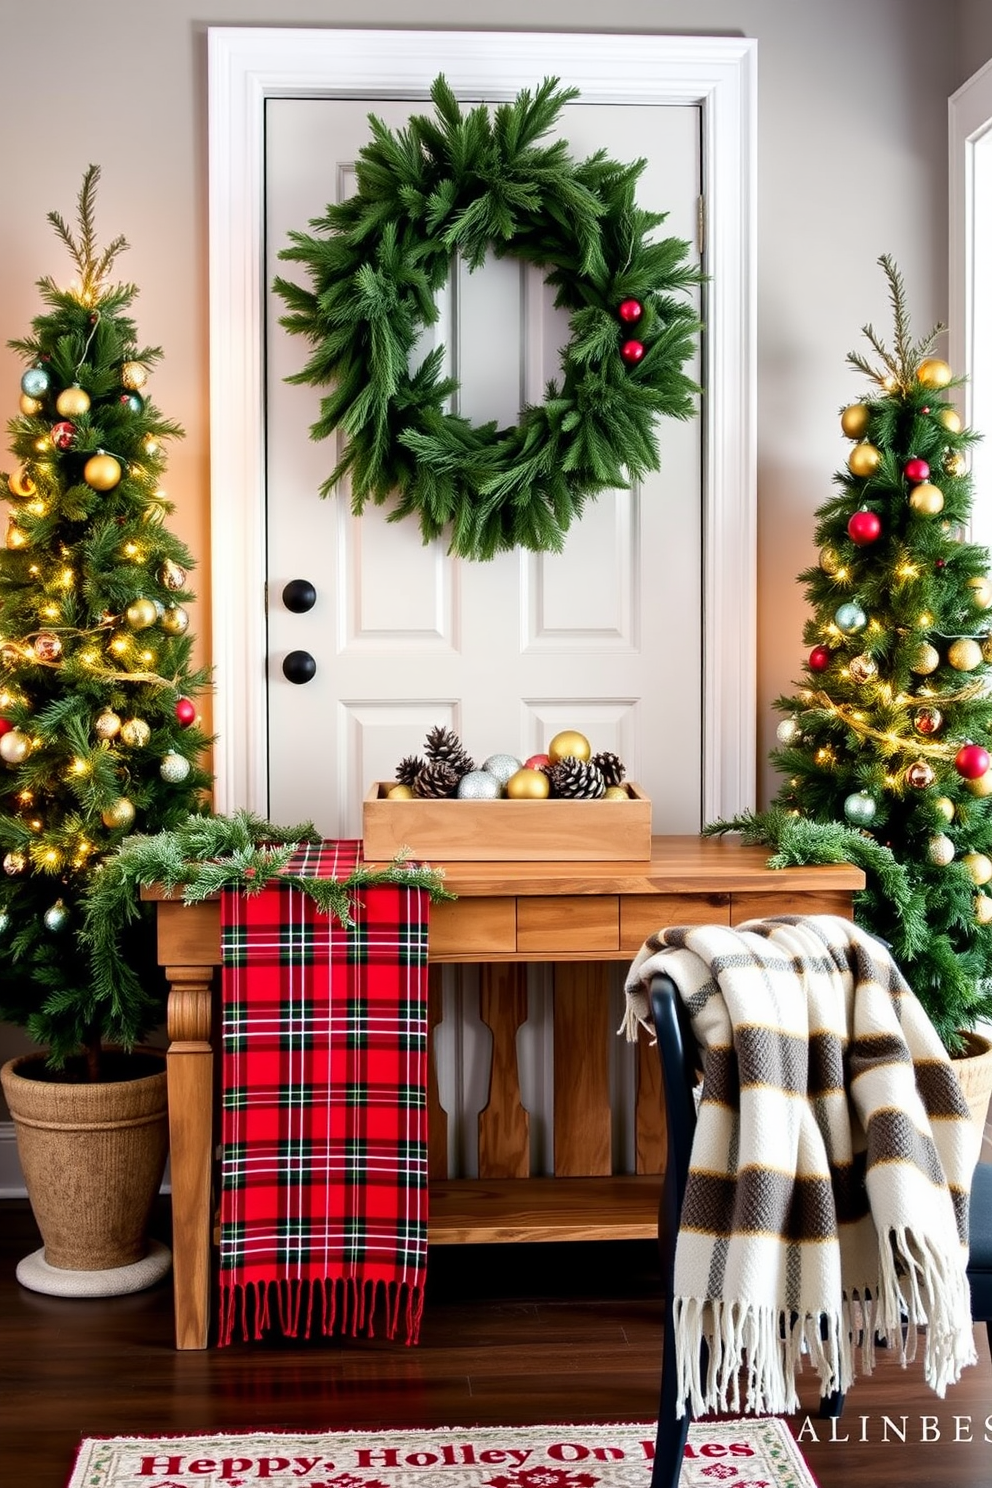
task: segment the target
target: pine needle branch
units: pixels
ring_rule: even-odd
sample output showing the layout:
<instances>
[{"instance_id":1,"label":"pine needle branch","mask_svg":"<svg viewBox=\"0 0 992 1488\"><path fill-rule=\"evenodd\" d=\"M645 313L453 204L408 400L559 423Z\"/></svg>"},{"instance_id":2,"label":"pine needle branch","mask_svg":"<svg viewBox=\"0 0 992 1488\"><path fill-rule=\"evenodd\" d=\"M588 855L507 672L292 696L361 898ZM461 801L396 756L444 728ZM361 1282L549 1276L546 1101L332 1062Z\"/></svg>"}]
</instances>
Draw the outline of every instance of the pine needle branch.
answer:
<instances>
[{"instance_id":1,"label":"pine needle branch","mask_svg":"<svg viewBox=\"0 0 992 1488\"><path fill-rule=\"evenodd\" d=\"M86 170L77 200L77 221L79 232L78 239L59 212L53 210L47 214L47 219L67 248L80 276L80 297L87 303L93 303L99 298L101 286L118 254L130 247L123 236L116 237L102 253L98 253L95 224L95 196L101 168L92 163Z\"/></svg>"}]
</instances>

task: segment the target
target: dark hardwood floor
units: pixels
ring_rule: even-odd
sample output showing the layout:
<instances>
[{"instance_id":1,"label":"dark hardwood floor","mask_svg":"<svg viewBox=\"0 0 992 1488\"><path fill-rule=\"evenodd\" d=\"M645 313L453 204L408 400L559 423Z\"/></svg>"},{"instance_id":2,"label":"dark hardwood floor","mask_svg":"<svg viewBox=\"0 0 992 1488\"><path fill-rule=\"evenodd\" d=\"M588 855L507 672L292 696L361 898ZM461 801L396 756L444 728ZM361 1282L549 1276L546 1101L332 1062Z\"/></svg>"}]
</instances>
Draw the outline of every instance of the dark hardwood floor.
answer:
<instances>
[{"instance_id":1,"label":"dark hardwood floor","mask_svg":"<svg viewBox=\"0 0 992 1488\"><path fill-rule=\"evenodd\" d=\"M64 1488L78 1441L84 1435L191 1433L247 1427L323 1429L369 1427L651 1420L656 1409L661 1339L659 1276L653 1244L639 1243L434 1248L421 1339L415 1349L378 1339L241 1345L180 1354L173 1349L170 1280L145 1293L113 1300L60 1300L22 1290L13 1275L18 1259L40 1243L26 1202L6 1201L0 1207L0 1482L7 1488ZM978 1364L942 1402L922 1384L919 1364L901 1370L895 1357L881 1353L875 1375L857 1381L834 1435L816 1417L816 1382L807 1375L801 1393L819 1441L812 1440L802 1412L791 1421L822 1488L925 1485L929 1488L988 1488L992 1481L992 1366L985 1329L980 1328ZM168 1240L168 1202L163 1199L154 1232Z\"/></svg>"}]
</instances>

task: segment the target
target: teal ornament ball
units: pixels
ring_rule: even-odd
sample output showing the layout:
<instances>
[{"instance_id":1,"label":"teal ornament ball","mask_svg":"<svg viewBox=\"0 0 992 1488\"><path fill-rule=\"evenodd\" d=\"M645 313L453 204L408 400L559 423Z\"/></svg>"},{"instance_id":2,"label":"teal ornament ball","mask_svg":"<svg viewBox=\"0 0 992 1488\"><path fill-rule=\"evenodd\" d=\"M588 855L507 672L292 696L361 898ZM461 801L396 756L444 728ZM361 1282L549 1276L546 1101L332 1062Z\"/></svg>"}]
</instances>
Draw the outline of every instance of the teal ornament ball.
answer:
<instances>
[{"instance_id":1,"label":"teal ornament ball","mask_svg":"<svg viewBox=\"0 0 992 1488\"><path fill-rule=\"evenodd\" d=\"M60 899L47 910L44 915L44 923L47 929L54 933L60 932L64 927L68 918L68 911L64 902Z\"/></svg>"},{"instance_id":2,"label":"teal ornament ball","mask_svg":"<svg viewBox=\"0 0 992 1488\"><path fill-rule=\"evenodd\" d=\"M872 795L867 790L851 793L844 801L844 812L846 817L853 825L864 826L870 823L876 815L877 805Z\"/></svg>"},{"instance_id":3,"label":"teal ornament ball","mask_svg":"<svg viewBox=\"0 0 992 1488\"><path fill-rule=\"evenodd\" d=\"M867 616L860 606L853 602L848 602L838 607L835 613L834 620L839 629L845 634L854 634L862 630L867 623Z\"/></svg>"},{"instance_id":4,"label":"teal ornament ball","mask_svg":"<svg viewBox=\"0 0 992 1488\"><path fill-rule=\"evenodd\" d=\"M160 763L159 772L162 779L167 782L178 784L185 780L190 773L191 767L189 760L177 752L171 751L164 755Z\"/></svg>"},{"instance_id":5,"label":"teal ornament ball","mask_svg":"<svg viewBox=\"0 0 992 1488\"><path fill-rule=\"evenodd\" d=\"M23 393L30 397L37 399L41 397L48 391L50 384L50 377L48 371L41 367L30 367L23 373L21 380L21 388Z\"/></svg>"},{"instance_id":6,"label":"teal ornament ball","mask_svg":"<svg viewBox=\"0 0 992 1488\"><path fill-rule=\"evenodd\" d=\"M493 776L498 782L501 789L510 778L514 774L522 767L522 761L514 756L506 753L497 753L488 757L482 764L482 770Z\"/></svg>"},{"instance_id":7,"label":"teal ornament ball","mask_svg":"<svg viewBox=\"0 0 992 1488\"><path fill-rule=\"evenodd\" d=\"M500 796L502 787L495 775L484 769L467 772L460 780L457 789L457 798L479 800L496 799Z\"/></svg>"}]
</instances>

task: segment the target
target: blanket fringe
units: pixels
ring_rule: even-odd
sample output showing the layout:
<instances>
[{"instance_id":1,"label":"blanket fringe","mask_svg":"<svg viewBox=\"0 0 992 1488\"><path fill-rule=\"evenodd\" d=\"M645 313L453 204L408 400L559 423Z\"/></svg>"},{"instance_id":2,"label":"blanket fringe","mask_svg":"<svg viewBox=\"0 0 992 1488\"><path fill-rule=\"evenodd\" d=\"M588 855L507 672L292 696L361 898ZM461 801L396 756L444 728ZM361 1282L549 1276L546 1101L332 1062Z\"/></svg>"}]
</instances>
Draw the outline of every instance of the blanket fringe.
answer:
<instances>
[{"instance_id":1,"label":"blanket fringe","mask_svg":"<svg viewBox=\"0 0 992 1488\"><path fill-rule=\"evenodd\" d=\"M898 1226L879 1237L880 1288L875 1325L892 1346L898 1346L901 1365L915 1360L919 1327L924 1329L924 1374L927 1384L943 1399L948 1385L958 1382L962 1368L977 1362L970 1316L970 1298L966 1270L959 1253L948 1254L906 1226Z\"/></svg>"},{"instance_id":2,"label":"blanket fringe","mask_svg":"<svg viewBox=\"0 0 992 1488\"><path fill-rule=\"evenodd\" d=\"M401 1324L406 1345L418 1343L424 1304L424 1288L418 1285L351 1278L326 1279L237 1283L222 1282L219 1291L218 1326L218 1346L230 1345L237 1331L241 1339L259 1341L274 1327L284 1336L309 1338L316 1333L331 1336L373 1336L377 1308L385 1318L385 1337L395 1340Z\"/></svg>"}]
</instances>

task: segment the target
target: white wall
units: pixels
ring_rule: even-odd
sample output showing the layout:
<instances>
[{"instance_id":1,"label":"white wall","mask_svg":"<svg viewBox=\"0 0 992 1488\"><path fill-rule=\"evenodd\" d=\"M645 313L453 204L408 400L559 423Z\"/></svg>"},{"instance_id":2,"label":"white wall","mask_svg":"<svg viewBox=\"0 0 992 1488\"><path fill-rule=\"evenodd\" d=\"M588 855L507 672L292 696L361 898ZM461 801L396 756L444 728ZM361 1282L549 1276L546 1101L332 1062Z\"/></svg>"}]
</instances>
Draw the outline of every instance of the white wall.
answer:
<instances>
[{"instance_id":1,"label":"white wall","mask_svg":"<svg viewBox=\"0 0 992 1488\"><path fill-rule=\"evenodd\" d=\"M0 54L4 61L4 107L0 115L1 244L0 343L25 333L39 306L33 282L42 274L66 276L66 258L45 219L51 208L70 216L83 170L90 161L102 165L98 222L105 236L124 232L133 246L118 267L141 287L136 312L142 339L163 345L166 357L155 377L155 402L188 431L171 456L167 488L180 507L173 524L200 558L194 622L203 656L209 656L208 569L205 31L210 24L294 24L684 32L755 35L759 43L759 755L763 760L774 735L770 701L798 675L805 603L793 580L812 557L812 518L843 455L836 411L861 390L845 360L866 320L887 327L888 307L877 255L892 253L906 278L915 326L920 332L947 315L946 99L992 50L992 8L983 0L936 8L927 0L614 0L608 9L590 0L367 0L349 5L342 0L138 0L31 6L0 0ZM21 362L0 345L0 412L15 413ZM762 801L775 789L775 776L765 769L760 786ZM546 70L557 71L551 46Z\"/></svg>"}]
</instances>

